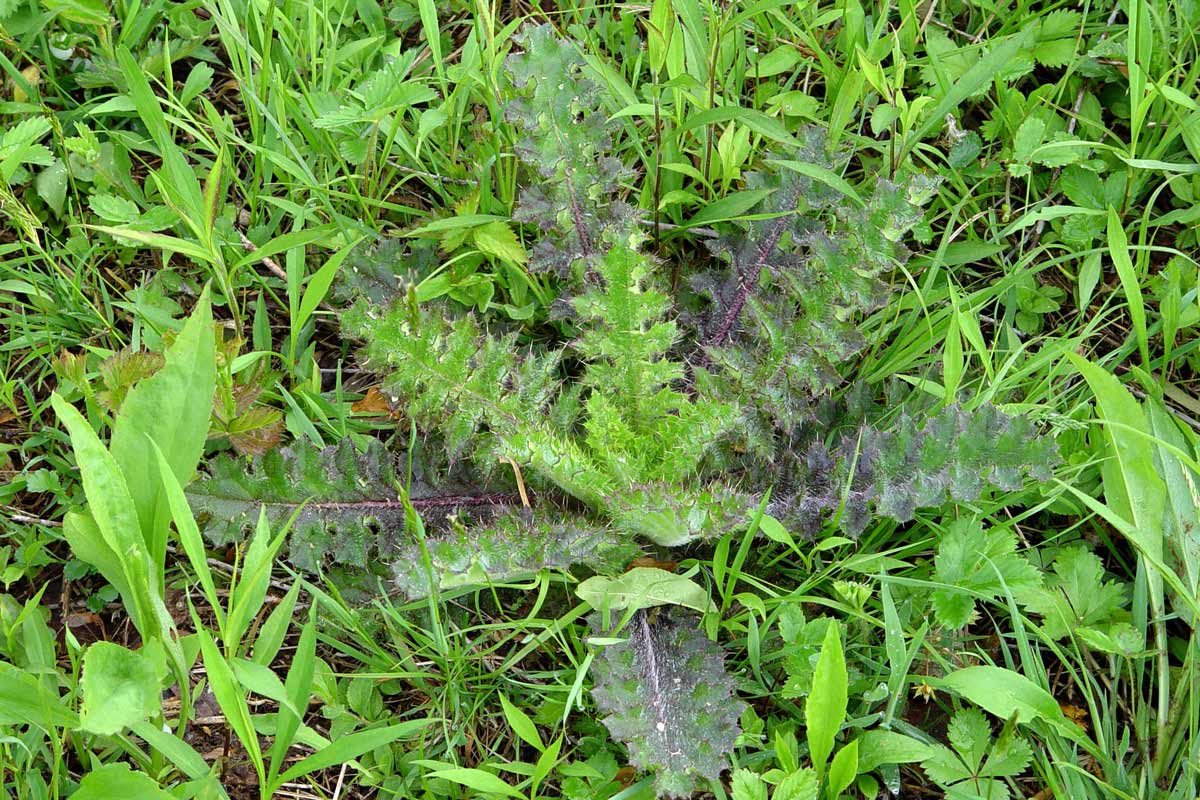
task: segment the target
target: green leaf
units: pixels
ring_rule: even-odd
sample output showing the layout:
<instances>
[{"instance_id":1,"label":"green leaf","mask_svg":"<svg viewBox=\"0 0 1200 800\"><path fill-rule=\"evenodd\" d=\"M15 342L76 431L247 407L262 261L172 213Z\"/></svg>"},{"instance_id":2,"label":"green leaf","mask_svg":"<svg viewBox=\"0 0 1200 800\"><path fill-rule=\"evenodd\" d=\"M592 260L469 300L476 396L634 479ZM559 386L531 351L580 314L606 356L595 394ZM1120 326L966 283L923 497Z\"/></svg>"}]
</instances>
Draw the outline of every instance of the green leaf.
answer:
<instances>
[{"instance_id":1,"label":"green leaf","mask_svg":"<svg viewBox=\"0 0 1200 800\"><path fill-rule=\"evenodd\" d=\"M1099 627L1128 620L1129 614L1124 610L1129 598L1128 588L1124 583L1104 580L1104 567L1099 557L1080 544L1067 547L1058 553L1053 564L1053 575L1047 579L1045 587L1024 591L1017 594L1028 610L1043 616L1043 628L1047 635L1056 639L1064 638L1082 627Z\"/></svg>"},{"instance_id":2,"label":"green leaf","mask_svg":"<svg viewBox=\"0 0 1200 800\"><path fill-rule=\"evenodd\" d=\"M958 78L934 108L922 116L924 121L916 131L905 138L904 145L899 158L903 158L919 141L936 132L945 124L945 118L965 100L983 89L1008 67L1013 58L1026 46L1026 35L1020 34L1008 37L989 48L986 54Z\"/></svg>"},{"instance_id":3,"label":"green leaf","mask_svg":"<svg viewBox=\"0 0 1200 800\"><path fill-rule=\"evenodd\" d=\"M847 705L848 679L840 634L840 626L832 619L828 626L814 673L812 685L805 707L806 733L813 765L819 776L823 774L837 734L845 719Z\"/></svg>"},{"instance_id":4,"label":"green leaf","mask_svg":"<svg viewBox=\"0 0 1200 800\"><path fill-rule=\"evenodd\" d=\"M155 574L142 534L137 511L121 467L100 441L86 420L57 394L52 394L50 403L69 433L95 527L77 521L73 531L78 535L98 533L101 541L90 543L90 549L97 553L110 552L100 559L118 570L117 579L129 592L127 608L144 639L164 639L172 624L159 595L153 592Z\"/></svg>"},{"instance_id":5,"label":"green leaf","mask_svg":"<svg viewBox=\"0 0 1200 800\"><path fill-rule=\"evenodd\" d=\"M517 736L540 752L546 749L533 721L526 713L512 703L505 694L501 694L500 698L503 712L510 727Z\"/></svg>"},{"instance_id":6,"label":"green leaf","mask_svg":"<svg viewBox=\"0 0 1200 800\"><path fill-rule=\"evenodd\" d=\"M914 738L892 731L880 729L874 729L865 732L860 739L858 770L861 774L870 772L880 765L913 763L924 760L934 754L931 746Z\"/></svg>"},{"instance_id":7,"label":"green leaf","mask_svg":"<svg viewBox=\"0 0 1200 800\"><path fill-rule=\"evenodd\" d=\"M1057 702L1050 693L1021 674L1003 668L991 666L976 666L958 670L939 680L942 686L961 695L994 715L1006 720L1015 717L1015 722L1022 723L1042 719L1052 724L1068 738L1079 739L1080 730L1064 718Z\"/></svg>"},{"instance_id":8,"label":"green leaf","mask_svg":"<svg viewBox=\"0 0 1200 800\"><path fill-rule=\"evenodd\" d=\"M45 683L32 674L4 661L0 661L0 725L9 726L32 725L49 734L54 728L68 728L77 724L77 717L62 701L56 693L49 690Z\"/></svg>"},{"instance_id":9,"label":"green leaf","mask_svg":"<svg viewBox=\"0 0 1200 800\"><path fill-rule=\"evenodd\" d=\"M817 800L820 785L815 771L810 768L803 768L784 777L778 784L772 793L771 800Z\"/></svg>"},{"instance_id":10,"label":"green leaf","mask_svg":"<svg viewBox=\"0 0 1200 800\"><path fill-rule=\"evenodd\" d=\"M353 760L366 753L401 739L412 737L434 721L429 719L419 719L384 727L360 731L341 737L320 749L316 753L301 760L277 778L276 784L281 785L291 782L305 775Z\"/></svg>"},{"instance_id":11,"label":"green leaf","mask_svg":"<svg viewBox=\"0 0 1200 800\"><path fill-rule=\"evenodd\" d=\"M204 757L193 748L189 744L150 721L144 721L130 726L133 733L142 739L155 750L163 754L188 777L195 780L211 776L215 779L214 768L205 761ZM226 797L223 790L216 797Z\"/></svg>"},{"instance_id":12,"label":"green leaf","mask_svg":"<svg viewBox=\"0 0 1200 800\"><path fill-rule=\"evenodd\" d=\"M118 762L104 765L96 768L83 777L78 788L71 796L71 800L112 800L112 798L136 798L147 800L174 800L173 796L160 788L158 784L142 772L132 772L127 764Z\"/></svg>"},{"instance_id":13,"label":"green leaf","mask_svg":"<svg viewBox=\"0 0 1200 800\"><path fill-rule=\"evenodd\" d=\"M1037 568L1016 553L1017 542L1015 534L1005 529L984 530L980 521L965 517L954 521L939 544L935 564L935 580L957 588L936 590L931 598L939 623L959 630L967 625L975 609L974 593L995 597L1003 595L1006 588L1014 594L1034 589L1039 585L1041 576Z\"/></svg>"},{"instance_id":14,"label":"green leaf","mask_svg":"<svg viewBox=\"0 0 1200 800\"><path fill-rule=\"evenodd\" d=\"M129 223L138 219L141 215L140 209L136 204L124 197L102 193L94 193L89 196L88 203L92 211L106 221L118 223Z\"/></svg>"},{"instance_id":15,"label":"green leaf","mask_svg":"<svg viewBox=\"0 0 1200 800\"><path fill-rule=\"evenodd\" d=\"M997 740L988 753L988 757L981 774L990 777L1016 777L1027 769L1032 759L1032 751L1028 742L1018 734L1014 728L1008 728Z\"/></svg>"},{"instance_id":16,"label":"green leaf","mask_svg":"<svg viewBox=\"0 0 1200 800\"><path fill-rule=\"evenodd\" d=\"M859 771L858 760L859 740L855 739L838 751L829 768L827 797L831 800L837 800L843 791L850 786Z\"/></svg>"},{"instance_id":17,"label":"green leaf","mask_svg":"<svg viewBox=\"0 0 1200 800\"><path fill-rule=\"evenodd\" d=\"M544 570L567 570L573 565L585 566L596 572L614 572L623 568L638 551L635 543L588 518L563 515L544 509L530 513L511 511L469 526L452 525L449 532L426 537L422 544L402 544L395 553L394 577L396 585L410 599L427 598L436 588L444 591L471 586L485 586L528 578ZM429 571L422 565L425 553L429 559Z\"/></svg>"},{"instance_id":18,"label":"green leaf","mask_svg":"<svg viewBox=\"0 0 1200 800\"><path fill-rule=\"evenodd\" d=\"M161 713L160 682L164 665L155 661L144 648L136 652L111 642L99 641L89 646L84 656L81 683L83 698L81 714L81 726L83 730L100 735L113 735L128 727Z\"/></svg>"},{"instance_id":19,"label":"green leaf","mask_svg":"<svg viewBox=\"0 0 1200 800\"><path fill-rule=\"evenodd\" d=\"M476 791L491 794L497 794L509 797L522 798L523 794L494 774L478 769L461 767L436 770L428 773L427 778L438 778L455 783Z\"/></svg>"},{"instance_id":20,"label":"green leaf","mask_svg":"<svg viewBox=\"0 0 1200 800\"><path fill-rule=\"evenodd\" d=\"M66 166L61 160L55 159L53 163L47 166L39 172L35 182L35 187L38 194L54 212L56 216L62 216L63 208L67 191L68 173Z\"/></svg>"},{"instance_id":21,"label":"green leaf","mask_svg":"<svg viewBox=\"0 0 1200 800\"><path fill-rule=\"evenodd\" d=\"M628 608L641 609L664 605L675 605L693 609L700 612L715 611L715 605L704 588L688 578L656 568L637 567L615 578L595 576L586 580L576 588L576 594L595 609L623 610Z\"/></svg>"},{"instance_id":22,"label":"green leaf","mask_svg":"<svg viewBox=\"0 0 1200 800\"><path fill-rule=\"evenodd\" d=\"M199 581L205 597L216 616L219 629L225 630L225 610L216 589L208 562L203 540L180 483L160 447L153 439L149 441L158 460L159 469L158 474L162 481L167 501L181 545Z\"/></svg>"},{"instance_id":23,"label":"green leaf","mask_svg":"<svg viewBox=\"0 0 1200 800\"><path fill-rule=\"evenodd\" d=\"M1128 242L1121 219L1116 210L1110 206L1108 210L1107 227L1107 240L1109 252L1124 292L1140 355L1145 369L1152 369L1148 347L1148 335L1145 310L1140 281L1129 253Z\"/></svg>"},{"instance_id":24,"label":"green leaf","mask_svg":"<svg viewBox=\"0 0 1200 800\"><path fill-rule=\"evenodd\" d=\"M277 719L276 736L270 751L269 780L280 786L283 782L277 776L285 761L285 757L303 721L303 715L308 705L313 688L316 665L316 613L311 611L302 631L286 679L284 688L288 702L282 705Z\"/></svg>"},{"instance_id":25,"label":"green leaf","mask_svg":"<svg viewBox=\"0 0 1200 800\"><path fill-rule=\"evenodd\" d=\"M1164 519L1166 511L1166 488L1156 469L1149 425L1140 405L1115 377L1100 367L1069 352L1068 357L1084 377L1095 395L1103 424L1102 434L1107 456L1101 467L1105 499L1110 509L1130 525L1130 535L1136 537L1135 545L1153 560L1161 563L1164 550ZM1156 615L1163 611L1162 579L1154 568L1148 571L1152 604Z\"/></svg>"},{"instance_id":26,"label":"green leaf","mask_svg":"<svg viewBox=\"0 0 1200 800\"><path fill-rule=\"evenodd\" d=\"M200 246L190 241L169 235L138 230L128 227L121 228L108 226L86 225L85 227L111 235L119 241L127 241L137 245L165 250L187 256L199 264L212 264L212 258L209 252Z\"/></svg>"},{"instance_id":27,"label":"green leaf","mask_svg":"<svg viewBox=\"0 0 1200 800\"><path fill-rule=\"evenodd\" d=\"M790 160L773 160L768 163L791 170L812 179L825 184L843 194L860 207L866 207L866 204L855 189L846 181L833 171L817 164Z\"/></svg>"},{"instance_id":28,"label":"green leaf","mask_svg":"<svg viewBox=\"0 0 1200 800\"><path fill-rule=\"evenodd\" d=\"M293 614L302 583L297 580L259 628L258 634L253 647L252 660L264 666L269 666L274 660L286 637L293 619Z\"/></svg>"},{"instance_id":29,"label":"green leaf","mask_svg":"<svg viewBox=\"0 0 1200 800\"><path fill-rule=\"evenodd\" d=\"M262 510L254 533L243 553L241 561L241 569L236 582L231 588L226 632L227 642L239 642L247 632L255 616L260 612L269 585L275 557L283 543L286 533L286 527L272 539L266 512Z\"/></svg>"},{"instance_id":30,"label":"green leaf","mask_svg":"<svg viewBox=\"0 0 1200 800\"><path fill-rule=\"evenodd\" d=\"M72 555L81 561L91 565L116 589L127 609L136 609L137 597L129 583L122 563L116 552L108 544L91 514L71 511L65 516L63 524L63 534L71 550Z\"/></svg>"},{"instance_id":31,"label":"green leaf","mask_svg":"<svg viewBox=\"0 0 1200 800\"><path fill-rule=\"evenodd\" d=\"M169 522L171 514L153 443L162 451L178 484L185 485L193 478L209 430L215 386L215 341L207 288L179 334L166 353L163 367L130 389L115 420L110 448L113 459L127 480L153 571L154 585L161 594Z\"/></svg>"},{"instance_id":32,"label":"green leaf","mask_svg":"<svg viewBox=\"0 0 1200 800\"><path fill-rule=\"evenodd\" d=\"M308 280L299 304L297 315L291 322L292 330L298 332L302 329L316 309L324 299L341 265L363 238L359 237L335 252L317 272Z\"/></svg>"},{"instance_id":33,"label":"green leaf","mask_svg":"<svg viewBox=\"0 0 1200 800\"><path fill-rule=\"evenodd\" d=\"M494 221L474 229L471 234L474 243L481 251L498 259L502 262L514 266L523 267L528 263L529 257L524 247L518 239L510 226L502 221Z\"/></svg>"},{"instance_id":34,"label":"green leaf","mask_svg":"<svg viewBox=\"0 0 1200 800\"><path fill-rule=\"evenodd\" d=\"M762 201L772 193L770 189L756 189L730 193L719 199L709 203L685 223L685 227L697 227L739 218L744 216Z\"/></svg>"},{"instance_id":35,"label":"green leaf","mask_svg":"<svg viewBox=\"0 0 1200 800\"><path fill-rule=\"evenodd\" d=\"M1154 457L1157 471L1163 480L1167 491L1167 512L1164 518L1164 535L1180 567L1180 577L1185 587L1195 595L1200 591L1200 526L1196 525L1197 511L1196 488L1200 481L1194 469L1183 462L1178 453L1190 454L1192 450L1176 418L1166 408L1161 399L1156 398L1146 402L1149 426L1156 440Z\"/></svg>"},{"instance_id":36,"label":"green leaf","mask_svg":"<svg viewBox=\"0 0 1200 800\"><path fill-rule=\"evenodd\" d=\"M947 730L951 748L940 745L933 746L929 755L922 762L922 768L928 776L945 789L947 798L994 798L1001 800L1009 797L1007 786L998 779L1015 777L1026 771L1032 755L1029 744L1010 727L993 743L990 724L984 714L977 709L967 708L956 712Z\"/></svg>"},{"instance_id":37,"label":"green leaf","mask_svg":"<svg viewBox=\"0 0 1200 800\"><path fill-rule=\"evenodd\" d=\"M250 716L246 692L239 682L230 665L218 648L211 635L203 626L193 610L193 618L210 687L227 722L244 747L257 774L261 786L265 784L267 778L260 744Z\"/></svg>"},{"instance_id":38,"label":"green leaf","mask_svg":"<svg viewBox=\"0 0 1200 800\"><path fill-rule=\"evenodd\" d=\"M768 800L768 788L766 783L759 775L743 768L735 770L732 774L731 787L732 800Z\"/></svg>"}]
</instances>

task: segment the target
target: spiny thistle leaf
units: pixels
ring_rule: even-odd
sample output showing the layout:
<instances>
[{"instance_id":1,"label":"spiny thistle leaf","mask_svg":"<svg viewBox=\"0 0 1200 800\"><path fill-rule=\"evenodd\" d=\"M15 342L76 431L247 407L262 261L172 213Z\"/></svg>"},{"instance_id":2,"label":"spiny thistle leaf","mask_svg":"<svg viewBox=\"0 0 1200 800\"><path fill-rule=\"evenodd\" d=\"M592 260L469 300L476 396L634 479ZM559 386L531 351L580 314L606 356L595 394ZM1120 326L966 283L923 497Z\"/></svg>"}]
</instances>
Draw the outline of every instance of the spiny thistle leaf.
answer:
<instances>
[{"instance_id":1,"label":"spiny thistle leaf","mask_svg":"<svg viewBox=\"0 0 1200 800\"><path fill-rule=\"evenodd\" d=\"M296 515L290 538L289 558L298 568L316 572L326 557L337 563L359 568L368 567L375 556L389 552L404 531L403 480L396 474L393 457L374 439L365 453L358 453L348 438L336 446L319 449L303 440L248 462L223 455L209 462L209 475L188 488L188 497L209 538L219 545L243 540L263 509L274 526L280 526ZM435 489L415 475L410 495L413 506L423 513L443 516L456 510L487 509L513 500L505 493L469 493Z\"/></svg>"},{"instance_id":2,"label":"spiny thistle leaf","mask_svg":"<svg viewBox=\"0 0 1200 800\"><path fill-rule=\"evenodd\" d=\"M1025 416L1008 416L988 403L969 412L954 404L922 419L904 414L888 429L865 425L856 437L843 436L833 447L815 441L801 452L781 453L782 477L774 492L769 512L810 535L839 510L841 530L853 535L860 534L873 514L904 522L911 520L917 509L940 506L947 502L973 502L990 486L1016 492L1026 479L1048 480L1059 459L1054 440L1040 437L1033 422Z\"/></svg>"},{"instance_id":3,"label":"spiny thistle leaf","mask_svg":"<svg viewBox=\"0 0 1200 800\"><path fill-rule=\"evenodd\" d=\"M898 241L921 220L920 204L928 200L930 181L914 176L905 187L880 179L862 209L843 199L821 183L782 166L777 174L751 176L750 186L774 190L754 212L769 217L753 221L743 238L727 237L710 246L731 265L727 277L699 276L692 287L712 300L712 306L702 323L702 343L707 371L697 375L697 387L706 396L740 397L746 409L744 448L765 456L773 434L801 423L809 415L811 398L827 392L840 382L838 366L857 354L866 343L856 324L862 317L881 307L889 291L881 277L905 261L908 254ZM823 134L809 130L806 147L790 160L826 170L834 166L824 149ZM815 216L829 210L833 218L823 225Z\"/></svg>"},{"instance_id":4,"label":"spiny thistle leaf","mask_svg":"<svg viewBox=\"0 0 1200 800\"><path fill-rule=\"evenodd\" d=\"M679 546L695 540L716 538L745 527L757 502L754 496L719 483L694 488L661 482L636 485L610 499L606 505L617 529L632 535L644 536L660 546Z\"/></svg>"},{"instance_id":5,"label":"spiny thistle leaf","mask_svg":"<svg viewBox=\"0 0 1200 800\"><path fill-rule=\"evenodd\" d=\"M348 305L362 299L373 305L386 306L396 298L405 296L409 286L415 284L434 271L439 264L435 241L425 240L382 238L373 246L356 248L339 271L332 288L334 300Z\"/></svg>"},{"instance_id":6,"label":"spiny thistle leaf","mask_svg":"<svg viewBox=\"0 0 1200 800\"><path fill-rule=\"evenodd\" d=\"M406 413L425 431L439 430L452 460L481 451L485 468L494 465L494 434L519 427L521 420L540 413L552 398L559 355L555 353L518 357L519 349L513 335L497 338L485 334L471 314L450 319L427 308L416 309L403 301L382 308L359 301L343 316L342 327L349 334L366 341L363 364L376 371L386 373L382 391L405 405Z\"/></svg>"},{"instance_id":7,"label":"spiny thistle leaf","mask_svg":"<svg viewBox=\"0 0 1200 800\"><path fill-rule=\"evenodd\" d=\"M602 648L591 668L595 683L592 694L612 736L627 745L630 764L640 770L654 773L656 789L661 797L691 796L699 779L716 780L726 767L739 731L738 720L745 704L733 697L733 682L724 669L723 651L699 630L699 615L668 606L658 611L638 610L622 634L628 640ZM591 616L592 631L599 636L615 635L602 629L599 612Z\"/></svg>"},{"instance_id":8,"label":"spiny thistle leaf","mask_svg":"<svg viewBox=\"0 0 1200 800\"><path fill-rule=\"evenodd\" d=\"M1016 492L1026 479L1050 480L1053 468L1060 460L1054 439L1039 437L1035 423L1026 416L1008 416L992 405L985 404L968 411L954 404L923 420L902 416L897 425L888 431L867 430L863 449L876 474L876 512L902 522L911 520L916 509L941 505L948 501L973 503L989 486Z\"/></svg>"},{"instance_id":9,"label":"spiny thistle leaf","mask_svg":"<svg viewBox=\"0 0 1200 800\"><path fill-rule=\"evenodd\" d=\"M507 108L507 118L525 134L516 147L521 160L536 169L542 179L523 190L514 219L538 225L544 236L532 251L530 270L552 270L565 277L576 262L582 260L587 271L602 252L601 239L626 237L634 225L633 210L617 200L619 182L627 171L620 161L608 155L614 126L600 108L599 87L585 75L586 64L574 48L557 37L550 25L528 26L515 37L523 52L510 56L507 63L514 84L528 95L514 99Z\"/></svg>"},{"instance_id":10,"label":"spiny thistle leaf","mask_svg":"<svg viewBox=\"0 0 1200 800\"><path fill-rule=\"evenodd\" d=\"M575 565L581 565L598 572L616 572L637 554L637 547L629 540L590 520L565 516L562 512L539 511L506 513L488 523L467 527L452 523L449 533L426 538L424 545L430 562L427 569L420 544L406 544L399 549L394 566L395 584L410 600L428 596L432 590L430 570L438 591L465 586L480 586L532 577L543 569L565 570Z\"/></svg>"}]
</instances>

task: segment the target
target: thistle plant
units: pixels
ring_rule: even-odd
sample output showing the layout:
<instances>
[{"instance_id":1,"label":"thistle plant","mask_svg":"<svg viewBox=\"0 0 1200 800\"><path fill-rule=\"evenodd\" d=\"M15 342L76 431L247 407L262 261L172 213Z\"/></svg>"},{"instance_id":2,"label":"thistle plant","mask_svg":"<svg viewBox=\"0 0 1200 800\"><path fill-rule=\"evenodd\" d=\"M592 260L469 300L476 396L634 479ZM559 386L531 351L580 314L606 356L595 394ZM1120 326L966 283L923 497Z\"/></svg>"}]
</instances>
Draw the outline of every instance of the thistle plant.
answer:
<instances>
[{"instance_id":1,"label":"thistle plant","mask_svg":"<svg viewBox=\"0 0 1200 800\"><path fill-rule=\"evenodd\" d=\"M360 455L347 441L321 453L300 445L257 459L247 472L221 459L191 493L218 540L236 535L262 504L273 514L298 514L291 552L298 567L391 559L397 588L410 597L525 577L545 569L618 573L640 549L678 547L745 530L769 491L768 514L810 536L831 524L857 536L878 516L910 521L917 509L977 499L991 486L1016 490L1027 480L1048 478L1057 453L1029 421L982 403L888 414L868 403L858 413L829 399L845 392L845 367L867 344L858 323L887 302L888 277L909 255L901 242L919 225L934 184L918 175L876 183L853 199L808 176L840 167L845 156L829 151L819 130L802 132L803 147L771 157L747 184L767 193L743 230L731 225L712 246L714 267L676 293L650 253L634 211L621 199L626 176L609 151L617 137L584 62L545 25L525 30L508 67L518 95L506 113L520 134L516 150L529 176L513 217L534 240L530 269L552 275L563 316L537 331L442 300L418 304L409 262L394 251L342 282L343 333L361 344L360 363L381 376L382 391L395 399L419 448L398 461L376 444ZM595 696L612 734L629 746L632 763L656 774L660 793L676 796L719 774L737 736L737 706L719 647L701 635L694 615L635 611L624 629L597 632L624 639L597 658ZM418 537L408 524L414 512L425 520Z\"/></svg>"}]
</instances>

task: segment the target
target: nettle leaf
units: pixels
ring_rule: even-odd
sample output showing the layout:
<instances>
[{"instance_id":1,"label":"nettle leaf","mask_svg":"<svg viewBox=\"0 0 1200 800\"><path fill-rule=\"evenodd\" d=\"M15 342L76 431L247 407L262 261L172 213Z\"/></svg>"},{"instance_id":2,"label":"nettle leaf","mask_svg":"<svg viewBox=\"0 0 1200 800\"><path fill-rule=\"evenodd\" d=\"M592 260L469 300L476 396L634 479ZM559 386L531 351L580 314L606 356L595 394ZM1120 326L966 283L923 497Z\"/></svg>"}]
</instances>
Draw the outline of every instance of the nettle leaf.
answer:
<instances>
[{"instance_id":1,"label":"nettle leaf","mask_svg":"<svg viewBox=\"0 0 1200 800\"><path fill-rule=\"evenodd\" d=\"M631 766L655 774L655 786L659 796L674 797L690 796L700 779L716 780L726 765L739 731L738 721L745 704L735 698L733 681L724 669L724 652L698 629L699 615L672 608L657 611L638 611L621 634L629 637L623 642L603 647L593 664L593 696L612 736L627 746ZM592 630L598 636L614 636L615 632L602 630L599 613L591 616Z\"/></svg>"},{"instance_id":2,"label":"nettle leaf","mask_svg":"<svg viewBox=\"0 0 1200 800\"><path fill-rule=\"evenodd\" d=\"M365 453L358 453L349 439L320 450L303 440L246 462L223 454L209 463L209 475L188 488L188 499L211 540L220 545L244 540L257 522L261 508L276 529L296 515L290 539L289 557L298 568L315 572L326 557L350 567L368 567L377 555L390 552L404 531L403 479L397 475L394 459L379 442L373 440ZM486 492L470 494L446 488L436 489L416 474L409 495L416 510L442 516L456 510L491 508L514 500L505 493Z\"/></svg>"},{"instance_id":3,"label":"nettle leaf","mask_svg":"<svg viewBox=\"0 0 1200 800\"><path fill-rule=\"evenodd\" d=\"M1064 638L1080 628L1101 628L1128 621L1129 586L1122 582L1104 580L1105 572L1101 559L1082 545L1072 545L1062 550L1053 561L1052 574L1047 575L1044 588L1032 588L1019 595L1027 610L1043 617L1042 626L1046 634L1056 639Z\"/></svg>"},{"instance_id":4,"label":"nettle leaf","mask_svg":"<svg viewBox=\"0 0 1200 800\"><path fill-rule=\"evenodd\" d=\"M1015 534L1009 530L996 528L985 531L979 521L967 517L953 522L940 542L935 560L935 579L940 583L949 584L956 588L936 590L931 597L938 623L956 629L965 627L971 620L975 611L975 593L994 598L1003 594L1006 588L1014 594L1035 589L1040 585L1041 574L1036 567L1016 553L1017 541Z\"/></svg>"},{"instance_id":5,"label":"nettle leaf","mask_svg":"<svg viewBox=\"0 0 1200 800\"><path fill-rule=\"evenodd\" d=\"M100 363L99 371L102 387L96 394L96 398L104 407L113 412L118 411L130 389L139 381L152 375L164 366L165 360L162 354L146 351L135 351L128 349L122 349Z\"/></svg>"},{"instance_id":6,"label":"nettle leaf","mask_svg":"<svg viewBox=\"0 0 1200 800\"><path fill-rule=\"evenodd\" d=\"M469 586L483 586L531 577L544 569L566 570L579 564L597 572L616 571L637 554L637 546L605 527L585 518L564 519L560 512L539 511L506 513L488 523L467 527L452 521L449 533L427 537L423 544L405 544L396 553L393 570L396 585L410 600L428 596L435 586L440 591ZM429 568L424 564L425 552L429 560Z\"/></svg>"}]
</instances>

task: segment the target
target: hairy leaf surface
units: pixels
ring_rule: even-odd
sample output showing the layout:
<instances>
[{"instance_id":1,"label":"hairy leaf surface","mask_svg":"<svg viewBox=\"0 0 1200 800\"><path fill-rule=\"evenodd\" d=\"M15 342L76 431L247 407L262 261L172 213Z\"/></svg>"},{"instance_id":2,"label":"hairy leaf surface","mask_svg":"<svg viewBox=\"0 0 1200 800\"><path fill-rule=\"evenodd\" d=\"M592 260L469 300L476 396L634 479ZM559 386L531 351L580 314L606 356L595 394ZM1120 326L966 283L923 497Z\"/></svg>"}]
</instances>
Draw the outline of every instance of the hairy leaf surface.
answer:
<instances>
[{"instance_id":1,"label":"hairy leaf surface","mask_svg":"<svg viewBox=\"0 0 1200 800\"><path fill-rule=\"evenodd\" d=\"M630 763L638 769L655 773L658 794L675 797L690 796L699 778L715 780L728 765L727 760L739 732L738 719L745 704L733 697L733 682L725 671L722 650L698 629L699 616L673 608L653 613L638 610L623 633L627 641L603 648L593 664L594 697L612 736L628 746ZM603 636L598 613L592 617L593 630Z\"/></svg>"}]
</instances>

